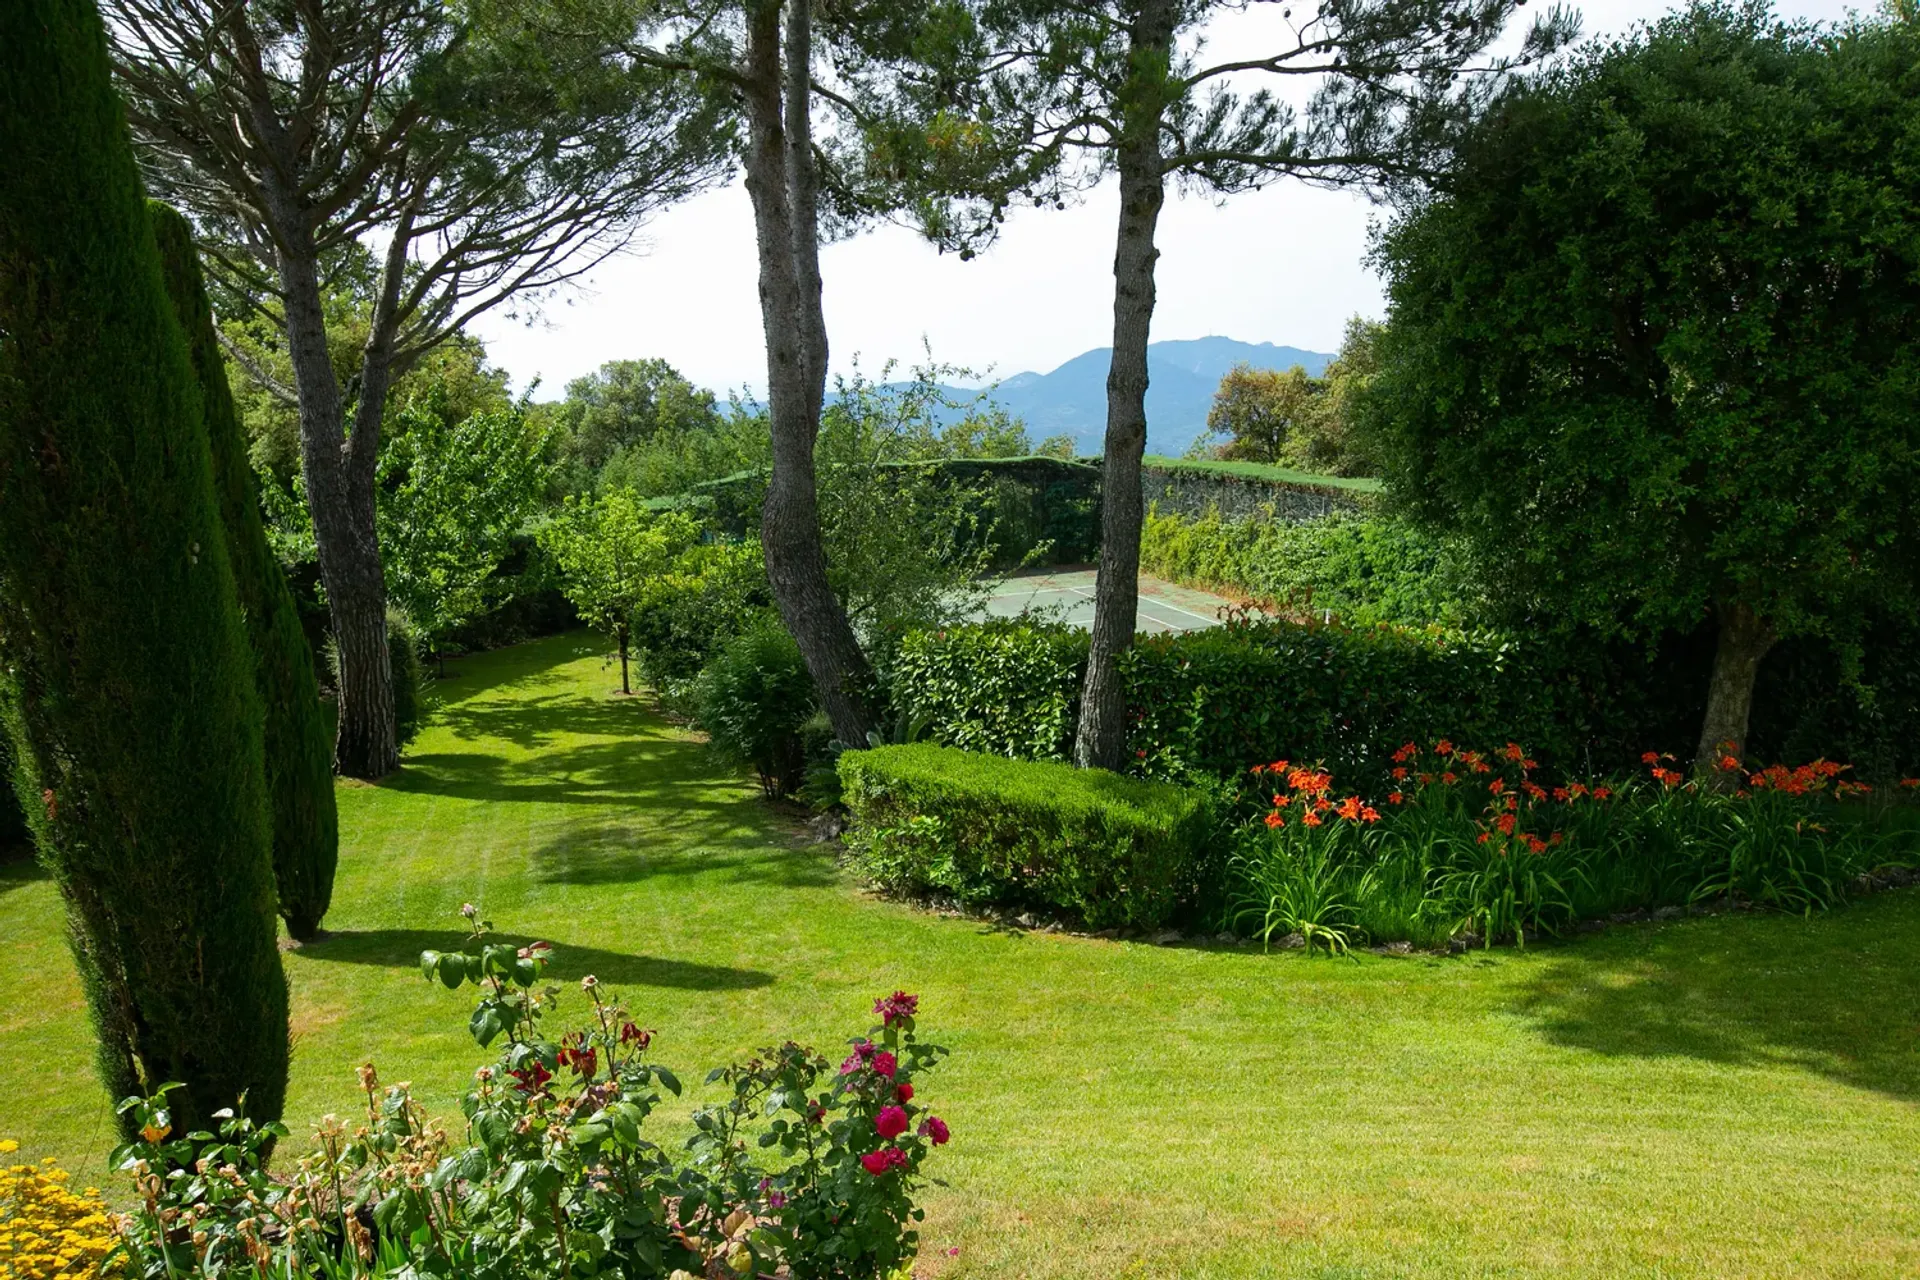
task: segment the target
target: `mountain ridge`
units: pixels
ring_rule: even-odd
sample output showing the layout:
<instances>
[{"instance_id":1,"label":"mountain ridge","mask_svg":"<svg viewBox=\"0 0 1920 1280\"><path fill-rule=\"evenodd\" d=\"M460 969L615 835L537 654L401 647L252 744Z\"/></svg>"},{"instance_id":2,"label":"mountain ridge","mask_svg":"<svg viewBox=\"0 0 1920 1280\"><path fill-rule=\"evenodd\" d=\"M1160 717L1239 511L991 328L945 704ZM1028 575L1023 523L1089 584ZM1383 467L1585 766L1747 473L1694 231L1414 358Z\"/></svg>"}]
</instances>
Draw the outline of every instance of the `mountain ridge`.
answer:
<instances>
[{"instance_id":1,"label":"mountain ridge","mask_svg":"<svg viewBox=\"0 0 1920 1280\"><path fill-rule=\"evenodd\" d=\"M1254 344L1216 335L1154 342L1148 346L1149 387L1147 392L1148 452L1178 456L1205 430L1207 413L1221 378L1237 364L1282 371L1300 364L1312 377L1321 375L1334 355L1268 342ZM1110 346L1083 352L1046 373L1020 372L981 389L950 389L960 399L982 395L1024 422L1034 441L1061 434L1072 437L1078 454L1100 453L1106 423L1106 378L1111 358Z\"/></svg>"}]
</instances>

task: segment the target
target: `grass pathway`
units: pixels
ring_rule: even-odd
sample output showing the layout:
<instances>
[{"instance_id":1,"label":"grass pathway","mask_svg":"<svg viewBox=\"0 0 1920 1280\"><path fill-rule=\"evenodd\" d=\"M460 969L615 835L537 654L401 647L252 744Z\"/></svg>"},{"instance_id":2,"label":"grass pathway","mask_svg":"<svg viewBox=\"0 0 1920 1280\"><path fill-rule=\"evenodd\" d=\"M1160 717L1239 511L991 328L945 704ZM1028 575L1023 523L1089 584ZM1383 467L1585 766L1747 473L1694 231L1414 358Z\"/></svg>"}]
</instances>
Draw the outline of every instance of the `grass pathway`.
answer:
<instances>
[{"instance_id":1,"label":"grass pathway","mask_svg":"<svg viewBox=\"0 0 1920 1280\"><path fill-rule=\"evenodd\" d=\"M342 787L343 864L327 939L288 955L297 1045L288 1117L298 1135L319 1114L353 1108L353 1066L368 1059L448 1110L479 1057L464 1032L466 999L420 979L416 953L454 939L460 902L474 900L507 934L551 939L563 979L596 972L661 1031L656 1054L687 1077L788 1034L828 1047L865 1028L872 995L899 986L921 993L924 1030L956 1052L923 1093L954 1126L927 1223L925 1274L946 1277L1540 1277L1913 1276L1920 1258L1920 894L1895 892L1818 919L1721 917L1610 932L1576 945L1452 958L1326 960L1010 934L869 899L684 733L617 696L593 644L575 635L472 658L442 689L448 703L386 784ZM25 864L0 869L0 1131L96 1177L111 1134L52 887Z\"/></svg>"}]
</instances>

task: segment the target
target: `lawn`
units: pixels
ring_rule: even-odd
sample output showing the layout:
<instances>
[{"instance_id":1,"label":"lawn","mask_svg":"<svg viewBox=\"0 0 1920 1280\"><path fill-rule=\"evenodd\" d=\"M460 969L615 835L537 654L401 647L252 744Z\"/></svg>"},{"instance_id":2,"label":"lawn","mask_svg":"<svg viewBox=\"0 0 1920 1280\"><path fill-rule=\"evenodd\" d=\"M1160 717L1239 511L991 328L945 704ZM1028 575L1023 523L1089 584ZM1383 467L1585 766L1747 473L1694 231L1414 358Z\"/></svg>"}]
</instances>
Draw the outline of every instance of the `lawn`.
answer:
<instances>
[{"instance_id":1,"label":"lawn","mask_svg":"<svg viewBox=\"0 0 1920 1280\"><path fill-rule=\"evenodd\" d=\"M1171 948L1002 931L867 898L817 846L640 699L620 699L592 641L573 635L469 659L441 689L446 702L397 775L380 786L341 785L343 862L327 939L288 954L296 1043L288 1117L298 1134L321 1113L353 1108L353 1066L368 1059L446 1109L480 1056L464 1033L466 998L421 980L416 953L454 940L458 905L472 899L509 934L551 939L563 978L591 972L628 994L660 1033L656 1054L687 1076L787 1034L829 1045L867 1027L871 997L899 986L922 995L922 1030L955 1052L922 1093L953 1125L928 1202L925 1274L945 1277L1912 1276L1920 1270L1920 895L1901 890L1816 919L1718 917L1618 930L1571 945L1436 958L1330 960L1244 950ZM111 1131L51 884L18 862L0 871L0 1133L98 1178Z\"/></svg>"}]
</instances>

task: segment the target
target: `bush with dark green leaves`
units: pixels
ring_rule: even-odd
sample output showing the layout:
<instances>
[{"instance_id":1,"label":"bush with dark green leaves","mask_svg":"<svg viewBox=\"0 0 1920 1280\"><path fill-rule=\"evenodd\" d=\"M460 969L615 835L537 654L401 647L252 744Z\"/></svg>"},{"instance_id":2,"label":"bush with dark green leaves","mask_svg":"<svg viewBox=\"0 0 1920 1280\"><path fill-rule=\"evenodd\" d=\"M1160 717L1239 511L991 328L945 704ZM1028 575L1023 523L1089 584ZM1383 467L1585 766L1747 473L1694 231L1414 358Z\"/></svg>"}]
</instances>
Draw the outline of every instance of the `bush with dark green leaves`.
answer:
<instances>
[{"instance_id":1,"label":"bush with dark green leaves","mask_svg":"<svg viewBox=\"0 0 1920 1280\"><path fill-rule=\"evenodd\" d=\"M387 632L391 671L397 747L403 751L418 734L426 717L426 700L423 688L422 643L417 631L408 617L398 609L389 609Z\"/></svg>"},{"instance_id":2,"label":"bush with dark green leaves","mask_svg":"<svg viewBox=\"0 0 1920 1280\"><path fill-rule=\"evenodd\" d=\"M42 858L61 887L73 952L98 1036L98 1064L113 1098L178 1080L172 1123L183 1132L212 1127L216 1111L239 1104L264 1121L278 1118L285 1098L289 1051L288 992L276 944L272 827L255 668L226 545L198 378L170 301L121 106L113 93L104 26L91 0L20 0L0 7L0 346L0 717L40 813L35 814Z\"/></svg>"},{"instance_id":3,"label":"bush with dark green leaves","mask_svg":"<svg viewBox=\"0 0 1920 1280\"><path fill-rule=\"evenodd\" d=\"M1613 704L1608 670L1562 667L1557 651L1530 651L1500 636L1242 619L1202 632L1140 637L1121 659L1129 709L1129 755L1135 772L1178 778L1234 776L1250 760L1320 760L1345 771L1378 772L1391 752L1410 737L1470 734L1539 743L1538 754L1571 768L1615 741L1641 742L1635 706ZM1035 759L1068 759L1087 636L1063 625L1018 620L910 634L890 669L892 698L939 743Z\"/></svg>"},{"instance_id":4,"label":"bush with dark green leaves","mask_svg":"<svg viewBox=\"0 0 1920 1280\"><path fill-rule=\"evenodd\" d=\"M971 907L992 906L1062 914L1093 927L1154 927L1173 920L1206 877L1207 847L1214 830L1213 809L1202 791L1053 762L1031 762L925 744L910 744L844 753L838 765L852 822L847 841L864 873L880 886L899 893L948 895Z\"/></svg>"},{"instance_id":5,"label":"bush with dark green leaves","mask_svg":"<svg viewBox=\"0 0 1920 1280\"><path fill-rule=\"evenodd\" d=\"M700 676L696 692L696 724L708 733L715 753L730 763L754 769L768 798L790 795L803 784L807 760L805 730L819 708L814 685L797 644L775 618L765 617L722 646Z\"/></svg>"},{"instance_id":6,"label":"bush with dark green leaves","mask_svg":"<svg viewBox=\"0 0 1920 1280\"><path fill-rule=\"evenodd\" d=\"M286 579L267 541L246 438L236 415L189 224L180 213L156 201L149 205L169 294L199 381L227 551L254 658L256 684L265 712L265 761L272 808L274 861L280 912L294 938L304 940L315 936L330 902L338 854L338 828L334 794L332 734L320 698L311 653Z\"/></svg>"}]
</instances>

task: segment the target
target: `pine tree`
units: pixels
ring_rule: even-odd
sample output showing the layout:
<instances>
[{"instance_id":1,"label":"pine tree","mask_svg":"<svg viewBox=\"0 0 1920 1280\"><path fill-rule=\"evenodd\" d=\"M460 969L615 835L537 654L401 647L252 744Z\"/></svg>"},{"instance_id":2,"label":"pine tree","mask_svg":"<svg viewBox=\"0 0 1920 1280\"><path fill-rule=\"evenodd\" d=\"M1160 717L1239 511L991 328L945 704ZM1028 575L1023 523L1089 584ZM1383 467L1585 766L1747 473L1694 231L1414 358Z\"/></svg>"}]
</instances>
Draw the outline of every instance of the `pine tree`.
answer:
<instances>
[{"instance_id":1,"label":"pine tree","mask_svg":"<svg viewBox=\"0 0 1920 1280\"><path fill-rule=\"evenodd\" d=\"M29 816L69 911L69 935L97 1030L102 1080L115 1097L175 1080L174 1125L186 1133L244 1095L250 1115L277 1119L284 1101L288 1060L287 988L277 952L261 706L221 524L197 378L169 302L122 112L110 84L104 27L91 0L14 0L0 7L0 330L0 711L36 805Z\"/></svg>"},{"instance_id":2,"label":"pine tree","mask_svg":"<svg viewBox=\"0 0 1920 1280\"><path fill-rule=\"evenodd\" d=\"M333 786L331 733L319 695L312 655L283 573L266 540L246 440L230 394L189 222L179 212L156 200L149 204L168 292L199 382L227 550L254 658L257 688L265 710L265 765L272 809L274 865L280 912L295 940L313 938L330 902L338 854L337 816Z\"/></svg>"}]
</instances>

